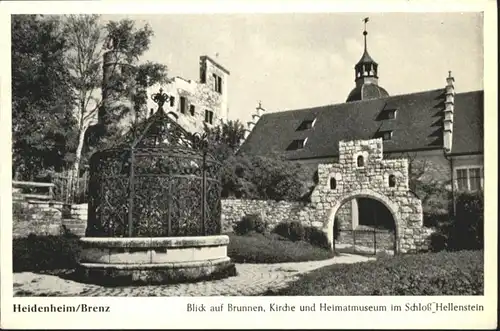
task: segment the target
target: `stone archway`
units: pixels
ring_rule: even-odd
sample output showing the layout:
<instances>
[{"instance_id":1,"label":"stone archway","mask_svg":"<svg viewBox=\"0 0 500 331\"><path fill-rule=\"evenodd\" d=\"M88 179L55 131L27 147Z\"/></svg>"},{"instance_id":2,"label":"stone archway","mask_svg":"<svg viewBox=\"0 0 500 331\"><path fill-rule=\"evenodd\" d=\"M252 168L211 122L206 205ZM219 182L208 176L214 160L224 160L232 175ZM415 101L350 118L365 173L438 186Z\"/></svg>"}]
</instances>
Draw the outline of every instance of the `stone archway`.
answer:
<instances>
[{"instance_id":1,"label":"stone archway","mask_svg":"<svg viewBox=\"0 0 500 331\"><path fill-rule=\"evenodd\" d=\"M395 243L394 254L398 253L398 237L399 239L398 231L401 220L399 219L400 215L400 210L399 205L386 196L370 189L365 189L363 190L358 190L348 193L341 198L335 201L328 214L327 220L324 224L324 230L327 234L332 248L333 249L335 243L334 234L334 226L335 218L341 206L353 199L360 198L368 198L379 202L388 209L394 221L394 239Z\"/></svg>"},{"instance_id":2,"label":"stone archway","mask_svg":"<svg viewBox=\"0 0 500 331\"><path fill-rule=\"evenodd\" d=\"M323 220L321 229L325 232L332 250L334 244L333 223L335 215L344 202L357 197L365 197L377 200L384 204L392 214L395 222L396 245L395 250L399 253L406 253L426 249L428 244L428 229L423 227L423 220L422 205L420 199L409 189L408 182L409 175L407 159L383 159L383 140L377 139L339 142L339 159L338 163L318 164L318 183L311 195L311 207L316 220Z\"/></svg>"}]
</instances>

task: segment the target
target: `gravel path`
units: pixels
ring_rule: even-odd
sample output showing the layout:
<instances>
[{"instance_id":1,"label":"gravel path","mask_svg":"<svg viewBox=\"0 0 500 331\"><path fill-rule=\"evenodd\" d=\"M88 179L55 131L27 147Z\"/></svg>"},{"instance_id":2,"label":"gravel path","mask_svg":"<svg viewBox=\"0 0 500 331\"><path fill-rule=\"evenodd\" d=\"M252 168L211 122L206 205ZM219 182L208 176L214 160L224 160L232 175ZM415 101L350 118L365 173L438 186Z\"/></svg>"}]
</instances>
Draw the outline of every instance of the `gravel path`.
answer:
<instances>
[{"instance_id":1,"label":"gravel path","mask_svg":"<svg viewBox=\"0 0 500 331\"><path fill-rule=\"evenodd\" d=\"M14 273L14 296L250 296L261 295L269 290L277 290L286 287L288 283L297 279L298 275L332 264L345 264L363 262L375 259L362 256L344 253L331 259L320 261L268 264L236 264L237 276L219 280L194 283L163 285L116 287L106 287L80 283L54 275L38 274L30 272Z\"/></svg>"}]
</instances>

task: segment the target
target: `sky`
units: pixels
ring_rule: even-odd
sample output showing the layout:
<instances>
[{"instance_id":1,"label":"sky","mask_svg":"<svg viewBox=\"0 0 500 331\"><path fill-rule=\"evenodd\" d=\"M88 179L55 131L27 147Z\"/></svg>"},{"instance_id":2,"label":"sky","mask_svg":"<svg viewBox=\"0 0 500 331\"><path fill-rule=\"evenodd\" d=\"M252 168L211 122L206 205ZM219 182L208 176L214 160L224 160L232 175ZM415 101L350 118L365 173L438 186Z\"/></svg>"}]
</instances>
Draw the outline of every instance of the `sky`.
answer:
<instances>
[{"instance_id":1,"label":"sky","mask_svg":"<svg viewBox=\"0 0 500 331\"><path fill-rule=\"evenodd\" d=\"M187 79L197 80L199 76L199 55L208 55L216 60L230 71L228 86L229 102L229 119L238 119L246 124L260 101L267 112L272 112L343 103L354 86L354 64L360 59L363 49L363 18L369 16L367 41L369 54L378 62L379 85L385 88L391 96L445 87L448 71L452 70L457 93L483 89L483 19L481 13L293 13L271 14L180 14L136 15L102 15L102 20L132 19L136 21L137 26L150 25L155 33L150 48L141 59L167 64L170 76L180 76Z\"/></svg>"}]
</instances>

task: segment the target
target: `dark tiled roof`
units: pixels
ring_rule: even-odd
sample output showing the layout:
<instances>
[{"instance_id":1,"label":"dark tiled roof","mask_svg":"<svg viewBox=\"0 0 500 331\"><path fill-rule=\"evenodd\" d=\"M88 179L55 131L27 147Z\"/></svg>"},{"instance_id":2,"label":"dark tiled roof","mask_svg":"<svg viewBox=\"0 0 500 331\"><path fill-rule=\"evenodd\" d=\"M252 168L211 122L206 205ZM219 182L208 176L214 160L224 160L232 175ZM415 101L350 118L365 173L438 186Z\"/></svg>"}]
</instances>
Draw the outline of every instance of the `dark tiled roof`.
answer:
<instances>
[{"instance_id":1,"label":"dark tiled roof","mask_svg":"<svg viewBox=\"0 0 500 331\"><path fill-rule=\"evenodd\" d=\"M455 104L453 130L452 154L482 153L484 150L484 133L483 129L484 107L483 101L484 99L484 95L483 91L476 91L474 92L460 93L455 96Z\"/></svg>"},{"instance_id":2,"label":"dark tiled roof","mask_svg":"<svg viewBox=\"0 0 500 331\"><path fill-rule=\"evenodd\" d=\"M358 62L357 65L361 64L372 63L377 64L369 54L367 50L365 49L363 54L361 58Z\"/></svg>"},{"instance_id":3,"label":"dark tiled roof","mask_svg":"<svg viewBox=\"0 0 500 331\"><path fill-rule=\"evenodd\" d=\"M282 154L289 159L299 159L338 156L338 142L342 140L371 139L378 135L383 128L390 127L393 131L392 139L384 142L384 152L391 152L430 149L443 149L443 143L444 89L439 89L422 92L376 99L266 114L262 116L241 148L239 152L262 155ZM483 115L483 91L475 91L455 95L455 109L452 153L474 153L483 151L482 121ZM305 119L316 117L316 123L312 129L301 131L296 130ZM299 150L286 150L293 140L303 139L308 137L305 147ZM391 120L384 119L383 112L388 109L397 109L397 117Z\"/></svg>"},{"instance_id":4,"label":"dark tiled roof","mask_svg":"<svg viewBox=\"0 0 500 331\"><path fill-rule=\"evenodd\" d=\"M362 84L364 85L357 86L351 91L346 101L347 102L365 100L373 99L377 98L388 97L389 95L387 91L383 88L375 84Z\"/></svg>"}]
</instances>

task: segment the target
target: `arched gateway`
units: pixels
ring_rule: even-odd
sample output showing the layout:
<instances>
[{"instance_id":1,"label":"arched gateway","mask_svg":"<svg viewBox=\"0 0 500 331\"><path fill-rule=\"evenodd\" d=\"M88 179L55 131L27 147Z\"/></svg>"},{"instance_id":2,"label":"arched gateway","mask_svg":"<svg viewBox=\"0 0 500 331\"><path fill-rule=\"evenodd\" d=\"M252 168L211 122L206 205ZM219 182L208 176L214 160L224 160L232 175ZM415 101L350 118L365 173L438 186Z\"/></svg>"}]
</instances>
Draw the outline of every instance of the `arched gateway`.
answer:
<instances>
[{"instance_id":1,"label":"arched gateway","mask_svg":"<svg viewBox=\"0 0 500 331\"><path fill-rule=\"evenodd\" d=\"M359 198L367 198L375 200L383 204L391 212L395 225L395 243L394 248L396 253L404 253L426 249L428 245L429 230L423 227L423 217L421 200L410 190L408 182L409 176L407 159L383 159L383 140L377 139L354 141L339 141L339 159L338 163L318 165L318 183L311 196L311 207L315 210L316 220L323 219L322 229L326 234L333 250L334 244L334 223L339 210L343 208L348 201L355 201ZM354 228L358 224L350 224ZM335 185L330 184L335 181Z\"/></svg>"}]
</instances>

